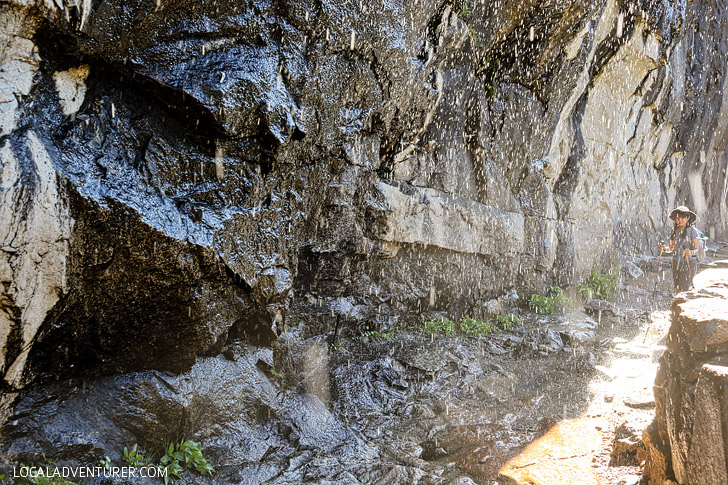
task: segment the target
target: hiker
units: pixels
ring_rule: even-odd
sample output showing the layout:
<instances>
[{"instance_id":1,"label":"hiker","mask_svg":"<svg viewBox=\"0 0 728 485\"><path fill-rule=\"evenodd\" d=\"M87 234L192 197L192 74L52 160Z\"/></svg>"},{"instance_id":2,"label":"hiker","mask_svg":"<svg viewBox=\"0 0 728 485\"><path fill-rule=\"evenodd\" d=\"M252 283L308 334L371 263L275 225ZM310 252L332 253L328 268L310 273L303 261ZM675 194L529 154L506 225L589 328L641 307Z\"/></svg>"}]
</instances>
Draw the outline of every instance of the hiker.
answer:
<instances>
[{"instance_id":1,"label":"hiker","mask_svg":"<svg viewBox=\"0 0 728 485\"><path fill-rule=\"evenodd\" d=\"M670 212L669 217L674 223L669 239L669 245L660 244L660 250L672 254L672 267L674 288L676 293L689 290L693 285L693 279L697 266L697 256L700 242L698 230L693 225L697 219L697 215L686 206L679 206Z\"/></svg>"}]
</instances>

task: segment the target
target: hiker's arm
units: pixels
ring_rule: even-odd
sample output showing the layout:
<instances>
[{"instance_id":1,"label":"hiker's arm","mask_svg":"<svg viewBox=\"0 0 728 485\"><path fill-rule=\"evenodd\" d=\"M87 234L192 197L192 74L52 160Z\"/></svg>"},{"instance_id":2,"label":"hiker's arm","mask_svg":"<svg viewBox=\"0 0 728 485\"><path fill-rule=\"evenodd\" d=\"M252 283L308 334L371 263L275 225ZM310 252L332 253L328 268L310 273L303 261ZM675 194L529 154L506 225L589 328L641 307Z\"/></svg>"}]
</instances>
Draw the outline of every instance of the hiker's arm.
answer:
<instances>
[{"instance_id":1,"label":"hiker's arm","mask_svg":"<svg viewBox=\"0 0 728 485\"><path fill-rule=\"evenodd\" d=\"M691 241L691 248L689 251L686 247L686 249L684 249L684 254L687 256L693 256L697 255L698 250L699 246L699 239L697 238L692 238Z\"/></svg>"}]
</instances>

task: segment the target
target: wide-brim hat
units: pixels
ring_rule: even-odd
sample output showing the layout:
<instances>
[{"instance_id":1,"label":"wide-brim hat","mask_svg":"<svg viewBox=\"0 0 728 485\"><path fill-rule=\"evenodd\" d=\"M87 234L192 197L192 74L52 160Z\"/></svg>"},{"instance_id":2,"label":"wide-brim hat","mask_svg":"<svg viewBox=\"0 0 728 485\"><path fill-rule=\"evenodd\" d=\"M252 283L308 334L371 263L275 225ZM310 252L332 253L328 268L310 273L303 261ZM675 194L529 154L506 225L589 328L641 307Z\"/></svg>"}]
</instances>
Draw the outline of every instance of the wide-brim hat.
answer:
<instances>
[{"instance_id":1,"label":"wide-brim hat","mask_svg":"<svg viewBox=\"0 0 728 485\"><path fill-rule=\"evenodd\" d=\"M684 206L678 206L670 212L669 217L671 220L675 221L676 215L680 213L688 214L689 218L688 223L693 224L697 219L697 214L689 209L688 207Z\"/></svg>"}]
</instances>

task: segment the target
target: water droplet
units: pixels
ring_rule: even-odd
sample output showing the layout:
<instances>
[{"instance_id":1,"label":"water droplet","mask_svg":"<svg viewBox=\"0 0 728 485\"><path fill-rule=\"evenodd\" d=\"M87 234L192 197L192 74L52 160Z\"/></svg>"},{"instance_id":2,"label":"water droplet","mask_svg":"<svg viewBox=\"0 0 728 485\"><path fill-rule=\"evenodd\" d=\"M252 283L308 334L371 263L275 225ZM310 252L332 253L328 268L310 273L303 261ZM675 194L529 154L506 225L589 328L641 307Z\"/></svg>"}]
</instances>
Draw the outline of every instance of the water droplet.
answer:
<instances>
[{"instance_id":1,"label":"water droplet","mask_svg":"<svg viewBox=\"0 0 728 485\"><path fill-rule=\"evenodd\" d=\"M222 181L224 178L224 166L223 161L224 153L222 147L216 146L215 158L216 170L216 175L219 181Z\"/></svg>"},{"instance_id":2,"label":"water droplet","mask_svg":"<svg viewBox=\"0 0 728 485\"><path fill-rule=\"evenodd\" d=\"M618 38L621 38L623 33L624 15L624 13L620 13L618 17L617 27L617 31L616 34Z\"/></svg>"}]
</instances>

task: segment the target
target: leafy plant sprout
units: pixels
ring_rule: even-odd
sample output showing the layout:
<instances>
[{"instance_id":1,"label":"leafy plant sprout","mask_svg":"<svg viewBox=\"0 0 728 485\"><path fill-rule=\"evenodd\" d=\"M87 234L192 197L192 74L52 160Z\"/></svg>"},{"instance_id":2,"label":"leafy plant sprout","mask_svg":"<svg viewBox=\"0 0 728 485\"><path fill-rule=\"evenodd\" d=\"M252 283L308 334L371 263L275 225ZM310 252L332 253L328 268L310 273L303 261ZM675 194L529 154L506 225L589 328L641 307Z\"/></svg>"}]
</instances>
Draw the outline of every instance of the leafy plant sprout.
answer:
<instances>
[{"instance_id":1,"label":"leafy plant sprout","mask_svg":"<svg viewBox=\"0 0 728 485\"><path fill-rule=\"evenodd\" d=\"M616 292L619 286L619 274L610 273L608 274L602 274L592 269L590 276L586 282L577 285L577 290L580 296L585 299L597 298L606 300L612 297Z\"/></svg>"},{"instance_id":2,"label":"leafy plant sprout","mask_svg":"<svg viewBox=\"0 0 728 485\"><path fill-rule=\"evenodd\" d=\"M388 340L392 338L396 333L392 330L388 330L383 332L375 330L369 330L361 333L361 337L368 338L372 340Z\"/></svg>"},{"instance_id":3,"label":"leafy plant sprout","mask_svg":"<svg viewBox=\"0 0 728 485\"><path fill-rule=\"evenodd\" d=\"M61 477L57 477L47 476L39 474L33 474L28 477L21 477L16 483L22 484L43 485L77 485L77 482L73 482L65 479ZM4 478L7 476L3 475L0 478Z\"/></svg>"},{"instance_id":4,"label":"leafy plant sprout","mask_svg":"<svg viewBox=\"0 0 728 485\"><path fill-rule=\"evenodd\" d=\"M155 466L166 472L159 476L163 476L165 485L173 482L181 477L180 473L187 469L195 471L203 475L211 475L216 471L205 458L200 443L190 440L179 439L181 440L169 443L164 449L158 464L154 465L154 460L149 458L145 452L135 443L130 449L124 446L123 458L129 465L134 467ZM111 461L108 456L100 461L100 466L110 467Z\"/></svg>"},{"instance_id":5,"label":"leafy plant sprout","mask_svg":"<svg viewBox=\"0 0 728 485\"><path fill-rule=\"evenodd\" d=\"M529 307L537 313L546 315L551 314L568 306L570 306L571 302L569 298L565 296L563 290L557 286L550 286L545 296L536 294L533 294L528 300Z\"/></svg>"},{"instance_id":6,"label":"leafy plant sprout","mask_svg":"<svg viewBox=\"0 0 728 485\"><path fill-rule=\"evenodd\" d=\"M435 334L441 334L447 336L451 336L455 334L456 326L454 322L445 317L442 317L436 320L430 320L423 322L424 330L430 333Z\"/></svg>"},{"instance_id":7,"label":"leafy plant sprout","mask_svg":"<svg viewBox=\"0 0 728 485\"><path fill-rule=\"evenodd\" d=\"M514 314L510 313L505 315L499 314L494 317L497 326L503 330L510 330L517 326L521 326L521 322L520 317Z\"/></svg>"},{"instance_id":8,"label":"leafy plant sprout","mask_svg":"<svg viewBox=\"0 0 728 485\"><path fill-rule=\"evenodd\" d=\"M190 440L182 440L170 443L167 447L166 453L160 460L160 464L169 470L165 480L166 485L170 479L170 475L180 478L179 473L185 468L192 469L203 475L211 475L215 472L214 468L210 465L204 457L202 452L201 443Z\"/></svg>"},{"instance_id":9,"label":"leafy plant sprout","mask_svg":"<svg viewBox=\"0 0 728 485\"><path fill-rule=\"evenodd\" d=\"M276 372L275 366L276 365L272 364L270 370L273 376L279 379L283 379L284 377L285 376L277 371Z\"/></svg>"},{"instance_id":10,"label":"leafy plant sprout","mask_svg":"<svg viewBox=\"0 0 728 485\"><path fill-rule=\"evenodd\" d=\"M130 466L134 467L138 467L146 465L147 463L144 453L141 449L138 449L138 445L135 443L130 450L124 446L123 454L123 458Z\"/></svg>"},{"instance_id":11,"label":"leafy plant sprout","mask_svg":"<svg viewBox=\"0 0 728 485\"><path fill-rule=\"evenodd\" d=\"M472 12L467 2L463 0L459 2L458 8L459 6L459 11L458 15L461 17L465 17L469 16Z\"/></svg>"},{"instance_id":12,"label":"leafy plant sprout","mask_svg":"<svg viewBox=\"0 0 728 485\"><path fill-rule=\"evenodd\" d=\"M423 328L427 333L449 336L455 335L457 330L462 334L475 337L483 337L501 331L511 330L513 327L521 324L520 318L514 314L501 315L497 314L485 320L466 316L461 319L457 324L446 317L442 317L436 320L430 320L423 322Z\"/></svg>"},{"instance_id":13,"label":"leafy plant sprout","mask_svg":"<svg viewBox=\"0 0 728 485\"><path fill-rule=\"evenodd\" d=\"M490 334L494 332L494 327L487 321L485 321L468 317L464 317L459 323L459 327L461 331L465 334L473 336L482 336Z\"/></svg>"}]
</instances>

